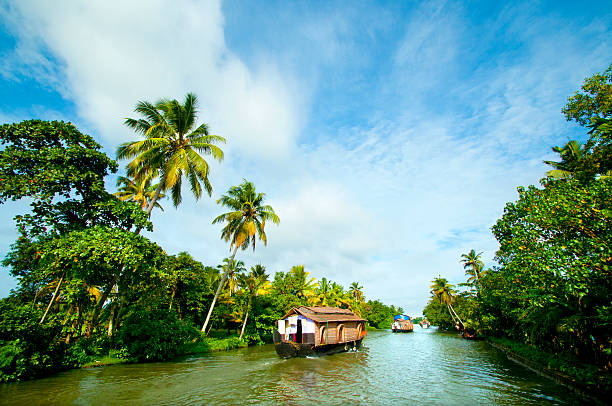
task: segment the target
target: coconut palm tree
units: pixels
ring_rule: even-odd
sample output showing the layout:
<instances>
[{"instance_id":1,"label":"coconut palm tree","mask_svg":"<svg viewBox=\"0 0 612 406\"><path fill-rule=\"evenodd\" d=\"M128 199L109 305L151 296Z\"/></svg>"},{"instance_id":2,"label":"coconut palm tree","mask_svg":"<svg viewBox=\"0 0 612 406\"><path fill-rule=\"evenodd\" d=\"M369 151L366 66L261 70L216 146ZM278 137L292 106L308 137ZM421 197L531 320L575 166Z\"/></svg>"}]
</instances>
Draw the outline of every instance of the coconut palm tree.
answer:
<instances>
[{"instance_id":1,"label":"coconut palm tree","mask_svg":"<svg viewBox=\"0 0 612 406\"><path fill-rule=\"evenodd\" d=\"M476 254L475 250L472 249L468 254L462 254L460 262L464 263L464 268L466 271L466 275L470 276L467 283L475 283L478 290L478 286L479 280L483 273L482 271L484 264L480 259L482 252Z\"/></svg>"},{"instance_id":2,"label":"coconut palm tree","mask_svg":"<svg viewBox=\"0 0 612 406\"><path fill-rule=\"evenodd\" d=\"M307 303L313 295L317 284L315 279L309 277L309 272L305 271L304 265L298 265L292 267L289 273L292 283L293 290L292 293L297 297L301 299Z\"/></svg>"},{"instance_id":3,"label":"coconut palm tree","mask_svg":"<svg viewBox=\"0 0 612 406\"><path fill-rule=\"evenodd\" d=\"M135 111L144 117L139 119L128 118L124 123L138 133L144 136L144 140L123 143L117 150L117 159L133 159L127 166L127 175L138 180L156 175L160 175L160 181L145 211L149 215L163 191L170 190L174 206L178 206L182 199L181 190L183 174L197 200L202 195L202 184L208 195L212 194L212 187L209 180L209 165L201 154L209 155L220 162L223 158L223 152L216 144L224 143L225 139L217 135L210 135L207 123L196 127L197 107L197 97L192 93L187 93L184 104L175 100L163 99L154 104L141 100L136 106Z\"/></svg>"},{"instance_id":4,"label":"coconut palm tree","mask_svg":"<svg viewBox=\"0 0 612 406\"><path fill-rule=\"evenodd\" d=\"M258 264L258 265L251 267L251 271L248 275L240 274L239 284L247 291L248 297L248 302L239 339L243 338L252 302L253 297L265 292L267 287L269 284L268 275L264 266Z\"/></svg>"},{"instance_id":5,"label":"coconut palm tree","mask_svg":"<svg viewBox=\"0 0 612 406\"><path fill-rule=\"evenodd\" d=\"M453 285L448 283L448 279L439 277L434 279L433 283L430 288L433 295L442 303L446 304L448 310L452 318L455 323L460 323L461 326L464 326L464 324L453 308L452 303L456 295L456 292Z\"/></svg>"},{"instance_id":6,"label":"coconut palm tree","mask_svg":"<svg viewBox=\"0 0 612 406\"><path fill-rule=\"evenodd\" d=\"M321 306L329 306L331 301L333 303L333 293L331 289L331 285L326 278L322 278L319 282L317 287L315 291L314 304Z\"/></svg>"},{"instance_id":7,"label":"coconut palm tree","mask_svg":"<svg viewBox=\"0 0 612 406\"><path fill-rule=\"evenodd\" d=\"M244 250L250 246L255 250L256 240L260 240L267 246L267 238L265 232L265 225L268 220L278 225L280 221L271 206L263 204L265 197L265 193L257 193L253 184L244 179L242 184L230 188L227 195L223 195L217 203L232 210L222 214L213 220L213 224L220 223L225 223L221 233L221 238L230 242L230 250L234 249L229 261L234 260L238 248ZM201 331L206 331L214 307L222 288L228 276L228 270L226 270L219 284Z\"/></svg>"},{"instance_id":8,"label":"coconut palm tree","mask_svg":"<svg viewBox=\"0 0 612 406\"><path fill-rule=\"evenodd\" d=\"M139 204L142 210L146 210L154 195L159 184L152 185L152 178L132 179L120 175L117 182L117 186L119 191L113 194L123 201L131 201ZM165 198L165 194L162 191L159 195L157 200L153 206L163 210L162 206L159 203L159 199Z\"/></svg>"},{"instance_id":9,"label":"coconut palm tree","mask_svg":"<svg viewBox=\"0 0 612 406\"><path fill-rule=\"evenodd\" d=\"M357 283L359 282L352 282L349 288L349 293L353 299L354 299L358 302L363 302L364 299L362 289L364 288Z\"/></svg>"},{"instance_id":10,"label":"coconut palm tree","mask_svg":"<svg viewBox=\"0 0 612 406\"><path fill-rule=\"evenodd\" d=\"M231 260L228 258L223 259L223 263L217 267L223 272L227 272L227 277L228 295L231 296L238 289L239 285L239 281L240 275L243 275L243 272L246 271L245 265L243 261L239 260Z\"/></svg>"},{"instance_id":11,"label":"coconut palm tree","mask_svg":"<svg viewBox=\"0 0 612 406\"><path fill-rule=\"evenodd\" d=\"M553 161L543 161L544 163L553 167L554 169L546 172L546 175L558 179L567 179L575 176L576 164L585 157L586 152L581 143L575 140L572 140L562 147L557 147L559 146L552 147L553 152L558 153L561 159L559 162Z\"/></svg>"}]
</instances>

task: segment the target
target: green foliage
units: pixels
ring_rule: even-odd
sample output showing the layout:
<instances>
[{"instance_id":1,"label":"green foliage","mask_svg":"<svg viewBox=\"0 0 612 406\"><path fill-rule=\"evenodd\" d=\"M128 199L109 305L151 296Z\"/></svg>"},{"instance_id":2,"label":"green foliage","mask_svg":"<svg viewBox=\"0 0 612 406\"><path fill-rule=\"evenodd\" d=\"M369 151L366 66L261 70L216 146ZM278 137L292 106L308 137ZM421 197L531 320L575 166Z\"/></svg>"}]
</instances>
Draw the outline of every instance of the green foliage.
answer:
<instances>
[{"instance_id":1,"label":"green foliage","mask_svg":"<svg viewBox=\"0 0 612 406\"><path fill-rule=\"evenodd\" d=\"M603 362L611 345L610 338L612 334L610 319L605 310L611 307L612 225L610 214L612 207L612 180L603 179L584 186L575 181L563 181L542 180L543 190L532 186L527 189L519 188L519 201L507 205L503 216L492 229L500 244L496 259L501 266L491 276L492 280L483 291L483 299L489 308L501 307L492 314L503 319L504 332L512 337L557 351L570 351L574 349L586 357ZM525 336L517 337L518 331Z\"/></svg>"},{"instance_id":2,"label":"green foliage","mask_svg":"<svg viewBox=\"0 0 612 406\"><path fill-rule=\"evenodd\" d=\"M402 313L402 309L392 306L388 306L377 300L369 300L366 304L362 317L366 319L369 325L379 329L385 329L390 328L393 321L394 316Z\"/></svg>"},{"instance_id":3,"label":"green foliage","mask_svg":"<svg viewBox=\"0 0 612 406\"><path fill-rule=\"evenodd\" d=\"M70 354L66 354L66 346L56 341L55 337L61 329L60 325L54 321L45 325L38 325L42 313L33 309L30 305L23 305L11 298L0 299L0 382L6 382L16 380L22 380L39 376L71 367L76 365L75 360L71 358Z\"/></svg>"},{"instance_id":4,"label":"green foliage","mask_svg":"<svg viewBox=\"0 0 612 406\"><path fill-rule=\"evenodd\" d=\"M159 175L161 179L157 191L170 191L174 205L178 206L182 200L181 191L183 177L187 180L196 199L201 196L203 186L207 193L211 195L212 187L208 178L210 166L200 154L210 155L218 161L223 160L223 152L216 144L225 143L225 138L209 134L207 123L196 127L197 97L191 93L187 93L184 104L174 100L163 99L154 104L142 101L137 104L135 111L143 117L139 119L127 119L124 123L146 138L144 140L124 143L117 150L118 159L134 159L128 164L127 171L129 176L139 180ZM156 197L153 197L149 205L148 214L155 203Z\"/></svg>"},{"instance_id":5,"label":"green foliage","mask_svg":"<svg viewBox=\"0 0 612 406\"><path fill-rule=\"evenodd\" d=\"M612 375L608 374L603 374L602 371L595 366L590 364L586 364L572 354L566 353L560 354L543 351L534 346L503 338L490 337L491 341L520 356L536 364L561 373L570 377L575 380L580 384L587 388L608 394L612 392Z\"/></svg>"},{"instance_id":6,"label":"green foliage","mask_svg":"<svg viewBox=\"0 0 612 406\"><path fill-rule=\"evenodd\" d=\"M612 65L610 65L606 71L594 75L586 79L581 89L583 91L577 91L573 96L569 98L568 103L562 110L565 116L568 121L573 120L584 126L588 125L593 117L608 118L612 116Z\"/></svg>"},{"instance_id":7,"label":"green foliage","mask_svg":"<svg viewBox=\"0 0 612 406\"><path fill-rule=\"evenodd\" d=\"M26 197L32 199L32 213L16 217L20 232L24 235L38 236L84 228L96 224L128 229L134 225L151 228L145 216L137 205L124 203L105 191L103 178L110 172L116 172L117 164L100 151L100 146L90 137L81 133L71 123L31 120L13 124L0 125L0 144L4 146L0 153L0 204L9 199L16 200Z\"/></svg>"},{"instance_id":8,"label":"green foliage","mask_svg":"<svg viewBox=\"0 0 612 406\"><path fill-rule=\"evenodd\" d=\"M126 349L129 357L141 361L161 361L170 359L184 352L183 345L198 333L194 328L179 321L175 313L164 309L156 309L136 308L127 316L119 332L119 338Z\"/></svg>"}]
</instances>

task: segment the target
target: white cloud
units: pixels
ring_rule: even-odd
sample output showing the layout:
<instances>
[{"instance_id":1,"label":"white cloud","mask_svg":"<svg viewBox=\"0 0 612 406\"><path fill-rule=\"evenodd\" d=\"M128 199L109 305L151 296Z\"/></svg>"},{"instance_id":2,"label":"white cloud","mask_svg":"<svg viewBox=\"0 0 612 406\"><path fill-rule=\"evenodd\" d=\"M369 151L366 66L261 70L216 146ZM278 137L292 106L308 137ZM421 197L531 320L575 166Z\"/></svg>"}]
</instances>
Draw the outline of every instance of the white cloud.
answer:
<instances>
[{"instance_id":1,"label":"white cloud","mask_svg":"<svg viewBox=\"0 0 612 406\"><path fill-rule=\"evenodd\" d=\"M401 306L413 315L421 311L429 295L429 281L440 273L456 284L464 278L459 256L471 249L482 251L489 266L497 246L489 228L501 215L506 202L516 199L516 186L536 183L546 170L541 161L569 129L558 111L585 76L604 67L611 47L609 40L585 48L581 34L602 39L608 29L595 21L582 31L574 27L558 31L559 21L524 14L534 12L511 8L488 23L485 36L470 30L469 14L456 4L428 3L409 14L391 60L382 62L384 76L371 78L373 93L359 96L381 101L375 110L354 113L372 118L367 126L339 120L316 127L334 129L328 133L309 133L319 118L308 116L318 101L317 85L326 80L329 64L350 65L342 58L363 53L362 66L378 58L350 40L356 28L348 25L351 20L333 14L295 28L313 39L302 61L298 49L276 50L277 54L258 53L257 63L248 65L226 45L224 17L218 2L129 2L118 7L110 2L67 3L37 3L22 1L13 6L8 16L20 40L13 61L22 61L11 73L35 75L74 102L84 123L113 147L133 136L121 123L131 113L136 100L154 100L163 96L181 99L188 90L200 96L201 115L213 131L228 138L225 163L212 165L213 198L195 202L188 195L177 211L165 202L166 213L154 212L155 232L150 236L171 253L185 250L212 266L228 255L228 245L219 239L220 228L210 223L221 211L214 199L245 177L265 193L282 220L280 226L268 225L268 246L239 254L248 265L261 262L272 272L288 270L292 265L303 264L317 278L326 277L346 286L359 280L368 296ZM520 51L500 49L491 60L487 59L495 34L506 30L522 42ZM291 69L307 62L314 66L295 70L309 74L302 78ZM528 21L531 31L520 31ZM326 91L343 91L330 86Z\"/></svg>"},{"instance_id":2,"label":"white cloud","mask_svg":"<svg viewBox=\"0 0 612 406\"><path fill-rule=\"evenodd\" d=\"M19 34L18 52L14 61L21 59L20 69L29 69L31 74L46 73L42 82L49 83L75 102L79 114L94 126L109 143L117 144L132 136L123 125L123 118L133 115L133 107L138 100L155 101L162 97L182 99L187 91L194 91L200 98L201 117L208 121L214 132L222 133L229 140L231 148L238 148L260 157L273 158L287 154L300 130L299 100L271 65L250 68L228 50L224 42L223 19L218 1L173 3L164 1L104 2L89 2L76 5L71 2L38 2L24 1L13 4L10 15L13 29ZM52 61L58 61L62 64L56 67ZM44 58L46 50L51 58Z\"/></svg>"}]
</instances>

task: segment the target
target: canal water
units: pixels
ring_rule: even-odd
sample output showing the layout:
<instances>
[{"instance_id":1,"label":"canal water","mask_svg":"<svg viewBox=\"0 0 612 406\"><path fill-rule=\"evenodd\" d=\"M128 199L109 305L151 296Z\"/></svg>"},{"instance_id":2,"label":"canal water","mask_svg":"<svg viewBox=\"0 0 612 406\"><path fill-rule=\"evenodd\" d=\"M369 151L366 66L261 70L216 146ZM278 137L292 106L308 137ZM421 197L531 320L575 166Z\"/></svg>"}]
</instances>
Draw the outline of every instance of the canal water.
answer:
<instances>
[{"instance_id":1,"label":"canal water","mask_svg":"<svg viewBox=\"0 0 612 406\"><path fill-rule=\"evenodd\" d=\"M0 405L112 405L263 404L312 405L343 404L502 405L577 404L585 402L566 388L508 360L503 353L484 342L463 340L454 335L437 333L434 329L424 330L416 325L414 333L396 334L386 331L369 332L360 351L311 358L282 360L277 356L272 345L268 345L189 358L176 362L113 366L69 371L39 380L0 385Z\"/></svg>"}]
</instances>

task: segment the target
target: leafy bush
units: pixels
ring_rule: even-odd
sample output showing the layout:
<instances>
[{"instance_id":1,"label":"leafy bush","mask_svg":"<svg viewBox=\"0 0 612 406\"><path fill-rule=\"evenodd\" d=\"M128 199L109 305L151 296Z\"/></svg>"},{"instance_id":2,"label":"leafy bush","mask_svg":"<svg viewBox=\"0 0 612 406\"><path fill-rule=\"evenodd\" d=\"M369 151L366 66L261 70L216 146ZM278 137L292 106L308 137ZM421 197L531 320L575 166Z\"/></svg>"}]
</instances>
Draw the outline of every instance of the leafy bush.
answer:
<instances>
[{"instance_id":1,"label":"leafy bush","mask_svg":"<svg viewBox=\"0 0 612 406\"><path fill-rule=\"evenodd\" d=\"M66 355L66 345L57 341L57 336L61 330L61 326L52 319L41 326L38 322L41 316L41 312L33 308L30 304L24 305L18 304L11 298L0 299L0 382L19 380L40 376L78 365L79 360Z\"/></svg>"},{"instance_id":2,"label":"leafy bush","mask_svg":"<svg viewBox=\"0 0 612 406\"><path fill-rule=\"evenodd\" d=\"M178 320L176 313L163 309L152 309L138 308L128 315L119 332L119 337L125 348L129 357L141 361L161 361L170 359L182 353L184 345L196 334L194 329Z\"/></svg>"}]
</instances>

